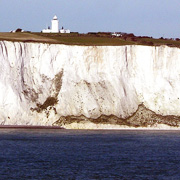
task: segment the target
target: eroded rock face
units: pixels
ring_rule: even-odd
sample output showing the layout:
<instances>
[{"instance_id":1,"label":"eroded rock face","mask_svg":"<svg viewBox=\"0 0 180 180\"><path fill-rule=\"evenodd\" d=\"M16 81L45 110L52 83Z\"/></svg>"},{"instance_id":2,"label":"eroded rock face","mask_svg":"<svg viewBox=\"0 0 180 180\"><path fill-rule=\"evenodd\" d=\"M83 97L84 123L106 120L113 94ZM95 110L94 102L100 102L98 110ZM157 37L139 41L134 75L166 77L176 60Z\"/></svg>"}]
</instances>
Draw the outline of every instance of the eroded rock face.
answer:
<instances>
[{"instance_id":1,"label":"eroded rock face","mask_svg":"<svg viewBox=\"0 0 180 180\"><path fill-rule=\"evenodd\" d=\"M0 124L13 125L49 125L67 123L74 121L93 121L97 123L124 124L131 126L144 126L156 123L163 123L175 126L179 123L180 109L180 49L163 46L159 47L141 46L93 46L80 46L52 45L37 43L28 43L0 41Z\"/></svg>"}]
</instances>

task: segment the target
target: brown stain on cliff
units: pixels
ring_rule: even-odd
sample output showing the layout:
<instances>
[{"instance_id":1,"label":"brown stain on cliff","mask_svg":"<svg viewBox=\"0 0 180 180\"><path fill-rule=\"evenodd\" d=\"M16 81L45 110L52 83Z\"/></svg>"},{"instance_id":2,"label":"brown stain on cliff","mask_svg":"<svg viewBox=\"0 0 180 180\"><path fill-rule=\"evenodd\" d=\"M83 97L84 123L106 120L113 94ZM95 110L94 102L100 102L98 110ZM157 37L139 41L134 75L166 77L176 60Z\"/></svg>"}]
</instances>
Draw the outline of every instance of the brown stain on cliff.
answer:
<instances>
[{"instance_id":1,"label":"brown stain on cliff","mask_svg":"<svg viewBox=\"0 0 180 180\"><path fill-rule=\"evenodd\" d=\"M48 107L50 107L49 111L48 112L46 112L48 118L48 116L49 112L52 108L55 112L56 115L57 113L56 108L54 106L58 103L58 99L57 97L61 89L62 85L63 70L61 71L57 74L55 76L53 80L53 81L55 88L55 92L53 94L55 95L48 97L47 98L44 102L43 104L39 103L36 104L37 107L33 108L31 108L31 111L38 111L36 112L40 113L44 110L48 110Z\"/></svg>"},{"instance_id":2,"label":"brown stain on cliff","mask_svg":"<svg viewBox=\"0 0 180 180\"><path fill-rule=\"evenodd\" d=\"M90 60L92 64L93 63L99 64L103 62L103 57L102 59L103 55L103 49L99 47L95 46L91 46L93 47L88 47L84 52L84 57L86 57L86 61L89 62Z\"/></svg>"}]
</instances>

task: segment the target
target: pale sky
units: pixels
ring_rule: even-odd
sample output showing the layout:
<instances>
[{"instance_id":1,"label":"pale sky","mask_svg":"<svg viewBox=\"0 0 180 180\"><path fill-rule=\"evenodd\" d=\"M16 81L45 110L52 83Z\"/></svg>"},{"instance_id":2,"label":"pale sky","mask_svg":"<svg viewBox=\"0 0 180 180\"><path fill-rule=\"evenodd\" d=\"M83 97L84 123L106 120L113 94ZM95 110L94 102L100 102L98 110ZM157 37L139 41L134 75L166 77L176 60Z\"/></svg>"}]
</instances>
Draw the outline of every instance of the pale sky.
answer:
<instances>
[{"instance_id":1,"label":"pale sky","mask_svg":"<svg viewBox=\"0 0 180 180\"><path fill-rule=\"evenodd\" d=\"M74 32L81 32L81 33L105 31L112 32L122 32L133 33L136 35L144 35L156 37L180 37L180 0L0 0L0 32L7 32L19 28L26 30L38 32L47 27L47 25L51 25L51 20L55 14L57 15L60 25Z\"/></svg>"}]
</instances>

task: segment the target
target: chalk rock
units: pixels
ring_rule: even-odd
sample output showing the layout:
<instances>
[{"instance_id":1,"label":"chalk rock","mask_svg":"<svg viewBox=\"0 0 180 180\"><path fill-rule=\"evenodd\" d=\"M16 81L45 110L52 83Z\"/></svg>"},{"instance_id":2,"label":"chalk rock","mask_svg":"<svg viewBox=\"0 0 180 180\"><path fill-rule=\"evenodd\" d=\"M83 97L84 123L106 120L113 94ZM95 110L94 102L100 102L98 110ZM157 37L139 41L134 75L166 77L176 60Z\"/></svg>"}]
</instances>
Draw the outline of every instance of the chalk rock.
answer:
<instances>
[{"instance_id":1,"label":"chalk rock","mask_svg":"<svg viewBox=\"0 0 180 180\"><path fill-rule=\"evenodd\" d=\"M180 49L163 46L158 47L131 45L125 46L78 46L32 43L0 41L0 124L9 125L52 125L62 117L71 116L82 116L87 118L96 119L102 115L108 116L112 115L120 119L125 119L133 115L141 104L158 115L167 116L169 115L180 116L179 108L180 104Z\"/></svg>"}]
</instances>

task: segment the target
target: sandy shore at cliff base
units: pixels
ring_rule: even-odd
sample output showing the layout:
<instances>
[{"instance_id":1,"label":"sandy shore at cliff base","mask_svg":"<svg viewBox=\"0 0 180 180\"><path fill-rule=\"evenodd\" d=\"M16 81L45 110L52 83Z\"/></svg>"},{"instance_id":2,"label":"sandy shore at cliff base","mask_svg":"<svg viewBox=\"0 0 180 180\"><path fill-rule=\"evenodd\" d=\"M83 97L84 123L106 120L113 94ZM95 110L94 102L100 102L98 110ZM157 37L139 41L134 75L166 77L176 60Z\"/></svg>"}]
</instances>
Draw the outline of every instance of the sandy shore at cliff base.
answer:
<instances>
[{"instance_id":1,"label":"sandy shore at cliff base","mask_svg":"<svg viewBox=\"0 0 180 180\"><path fill-rule=\"evenodd\" d=\"M74 123L63 125L62 127L66 129L83 129L96 130L100 129L105 130L180 130L180 126L177 127L165 125L166 124L157 124L153 126L141 127L131 127L124 125L120 125L104 124L97 124L89 122L84 122L82 123Z\"/></svg>"},{"instance_id":2,"label":"sandy shore at cliff base","mask_svg":"<svg viewBox=\"0 0 180 180\"><path fill-rule=\"evenodd\" d=\"M132 127L124 125L120 125L104 124L97 124L89 122L77 123L73 122L75 123L68 124L61 126L42 126L24 125L0 125L0 129L8 128L23 129L66 129L70 130L71 129L76 130L74 129L83 130L180 130L180 126L177 127L165 125L166 124L157 124L153 126L141 127Z\"/></svg>"}]
</instances>

